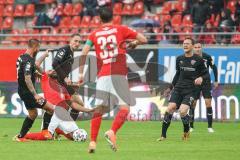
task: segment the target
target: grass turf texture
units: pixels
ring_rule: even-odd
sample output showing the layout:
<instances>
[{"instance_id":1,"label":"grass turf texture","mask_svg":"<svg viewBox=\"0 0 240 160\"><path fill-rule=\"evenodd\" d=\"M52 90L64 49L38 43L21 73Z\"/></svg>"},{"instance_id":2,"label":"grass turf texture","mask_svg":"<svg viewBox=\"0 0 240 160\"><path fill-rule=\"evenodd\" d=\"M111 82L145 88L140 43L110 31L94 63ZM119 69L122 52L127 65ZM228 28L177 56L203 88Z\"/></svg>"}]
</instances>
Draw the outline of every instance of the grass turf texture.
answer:
<instances>
[{"instance_id":1,"label":"grass turf texture","mask_svg":"<svg viewBox=\"0 0 240 160\"><path fill-rule=\"evenodd\" d=\"M24 119L12 118L0 118L0 160L15 160L19 159L30 160L80 160L85 160L89 159L94 160L116 160L120 159L125 160L180 160L184 159L197 160L232 160L239 159L240 155L240 139L239 141L240 134L239 123L214 123L215 133L211 134L207 132L207 123L200 122L196 122L195 127L196 128L192 134L190 140L185 142L181 140L182 130L182 124L179 122L173 122L168 131L168 137L166 141L162 142L155 142L159 137L161 129L161 122L127 122L123 127L118 134L117 145L118 143L118 150L116 153L112 151L103 137L104 132L110 127L112 121L103 121L98 139L98 143L96 153L91 155L87 153L88 141L84 143L81 143L69 141L63 138L61 141L35 141L24 143L13 142L12 138L19 130ZM82 121L77 124L89 132L90 121ZM41 120L37 119L31 131L39 131Z\"/></svg>"}]
</instances>

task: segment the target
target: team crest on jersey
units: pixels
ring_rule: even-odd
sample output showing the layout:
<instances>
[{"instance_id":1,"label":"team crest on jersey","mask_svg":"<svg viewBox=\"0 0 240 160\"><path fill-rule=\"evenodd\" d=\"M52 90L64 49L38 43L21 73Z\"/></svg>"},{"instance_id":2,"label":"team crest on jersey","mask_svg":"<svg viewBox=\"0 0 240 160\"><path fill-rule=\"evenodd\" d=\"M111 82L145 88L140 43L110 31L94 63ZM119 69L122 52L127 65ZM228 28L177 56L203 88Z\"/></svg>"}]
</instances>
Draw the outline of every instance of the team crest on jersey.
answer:
<instances>
[{"instance_id":1,"label":"team crest on jersey","mask_svg":"<svg viewBox=\"0 0 240 160\"><path fill-rule=\"evenodd\" d=\"M193 65L197 62L195 60L191 60L191 64Z\"/></svg>"},{"instance_id":2,"label":"team crest on jersey","mask_svg":"<svg viewBox=\"0 0 240 160\"><path fill-rule=\"evenodd\" d=\"M180 61L180 64L183 64L183 61Z\"/></svg>"},{"instance_id":3,"label":"team crest on jersey","mask_svg":"<svg viewBox=\"0 0 240 160\"><path fill-rule=\"evenodd\" d=\"M26 69L29 70L30 70L31 64L29 63L26 64Z\"/></svg>"}]
</instances>

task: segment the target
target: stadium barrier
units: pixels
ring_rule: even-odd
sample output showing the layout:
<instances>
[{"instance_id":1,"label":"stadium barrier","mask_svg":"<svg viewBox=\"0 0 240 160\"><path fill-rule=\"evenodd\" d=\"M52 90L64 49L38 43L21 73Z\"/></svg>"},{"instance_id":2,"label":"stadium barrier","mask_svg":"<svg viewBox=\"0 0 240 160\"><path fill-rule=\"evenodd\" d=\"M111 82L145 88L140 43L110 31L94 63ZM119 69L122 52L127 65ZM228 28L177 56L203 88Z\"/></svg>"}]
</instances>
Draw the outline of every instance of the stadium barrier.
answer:
<instances>
[{"instance_id":1,"label":"stadium barrier","mask_svg":"<svg viewBox=\"0 0 240 160\"><path fill-rule=\"evenodd\" d=\"M129 68L128 78L129 78L131 92L135 95L134 98L135 102L131 109L129 116L129 120L139 121L154 120L161 120L163 112L165 112L168 101L167 99L161 96L161 92L166 88L175 73L175 64L176 56L182 54L182 49L178 47L172 48L158 48L140 49L129 51L127 60ZM218 88L214 89L212 93L213 97L212 105L213 107L213 118L218 121L239 121L239 113L240 87L239 83L240 75L240 65L239 48L230 47L226 48L222 47L216 47L214 48L204 48L206 52L212 55L214 62L218 68L220 84ZM17 92L16 73L16 59L25 50L15 49L1 49L0 54L0 117L20 117L26 115L26 110L22 101L21 101ZM92 107L94 103L94 96L96 74L97 72L95 55L92 50L88 59L88 66L85 72L85 80L88 82L79 91L85 103L86 107ZM206 108L202 97L197 104L195 115L196 119L201 120L206 120ZM42 65L45 70L51 69L51 65L55 52L52 52ZM77 80L79 61L75 60L73 71L70 76L73 81ZM105 115L105 118L112 118L117 110L113 109L110 113ZM78 59L82 51L77 51L74 56ZM37 88L38 93L42 92L38 83ZM179 114L177 113L173 116L177 119L179 118ZM81 114L83 120L84 118L85 114ZM39 115L43 114L39 109ZM43 51L42 50L38 56L40 56Z\"/></svg>"}]
</instances>

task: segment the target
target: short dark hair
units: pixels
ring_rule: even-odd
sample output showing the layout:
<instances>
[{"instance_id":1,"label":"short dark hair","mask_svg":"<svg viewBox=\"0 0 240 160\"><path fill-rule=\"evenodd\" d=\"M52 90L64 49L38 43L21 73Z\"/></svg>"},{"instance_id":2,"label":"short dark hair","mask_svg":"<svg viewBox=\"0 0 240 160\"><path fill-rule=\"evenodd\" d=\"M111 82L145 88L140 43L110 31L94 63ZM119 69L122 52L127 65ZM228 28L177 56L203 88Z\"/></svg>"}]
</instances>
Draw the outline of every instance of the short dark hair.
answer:
<instances>
[{"instance_id":1,"label":"short dark hair","mask_svg":"<svg viewBox=\"0 0 240 160\"><path fill-rule=\"evenodd\" d=\"M99 12L100 18L103 23L107 23L111 21L112 21L113 17L113 12L112 8L108 7L104 6L106 7L103 7L99 8Z\"/></svg>"},{"instance_id":2,"label":"short dark hair","mask_svg":"<svg viewBox=\"0 0 240 160\"><path fill-rule=\"evenodd\" d=\"M81 36L79 33L75 33L71 35L71 39L72 38L76 36L82 37Z\"/></svg>"},{"instance_id":3,"label":"short dark hair","mask_svg":"<svg viewBox=\"0 0 240 160\"><path fill-rule=\"evenodd\" d=\"M191 40L193 46L195 43L195 42L193 38L189 37L185 37L184 41L187 40Z\"/></svg>"},{"instance_id":4,"label":"short dark hair","mask_svg":"<svg viewBox=\"0 0 240 160\"><path fill-rule=\"evenodd\" d=\"M40 41L37 39L29 39L28 42L28 44L27 44L29 48L31 48L37 45L40 45Z\"/></svg>"},{"instance_id":5,"label":"short dark hair","mask_svg":"<svg viewBox=\"0 0 240 160\"><path fill-rule=\"evenodd\" d=\"M194 45L195 44L199 44L204 45L199 41L195 41Z\"/></svg>"}]
</instances>

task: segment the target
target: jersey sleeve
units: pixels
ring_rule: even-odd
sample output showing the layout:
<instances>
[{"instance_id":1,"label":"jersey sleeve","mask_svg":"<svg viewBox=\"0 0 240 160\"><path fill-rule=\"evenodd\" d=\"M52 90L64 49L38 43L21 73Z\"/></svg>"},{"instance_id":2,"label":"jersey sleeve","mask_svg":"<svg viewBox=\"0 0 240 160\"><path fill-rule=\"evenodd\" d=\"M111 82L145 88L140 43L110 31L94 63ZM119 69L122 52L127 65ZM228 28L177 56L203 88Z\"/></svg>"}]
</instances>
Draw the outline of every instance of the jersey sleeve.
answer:
<instances>
[{"instance_id":1,"label":"jersey sleeve","mask_svg":"<svg viewBox=\"0 0 240 160\"><path fill-rule=\"evenodd\" d=\"M94 40L94 34L92 32L88 37L87 41L86 41L85 45L89 45L91 48L93 46Z\"/></svg>"},{"instance_id":2,"label":"jersey sleeve","mask_svg":"<svg viewBox=\"0 0 240 160\"><path fill-rule=\"evenodd\" d=\"M137 33L136 31L126 26L122 26L121 30L122 28L122 31L123 35L124 33L124 39L136 39Z\"/></svg>"},{"instance_id":3,"label":"jersey sleeve","mask_svg":"<svg viewBox=\"0 0 240 160\"><path fill-rule=\"evenodd\" d=\"M24 75L31 75L33 68L33 67L30 61L26 61L25 65L24 66Z\"/></svg>"}]
</instances>

